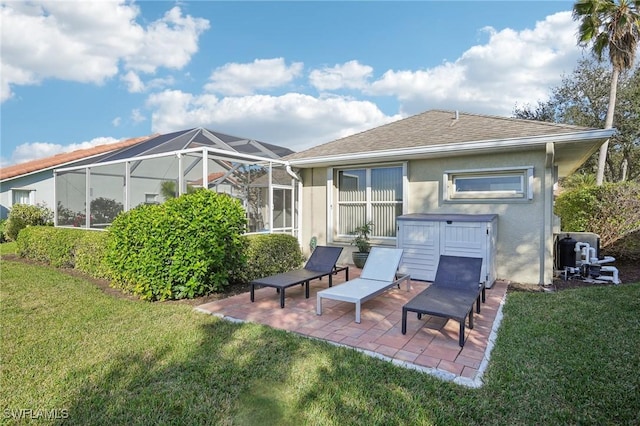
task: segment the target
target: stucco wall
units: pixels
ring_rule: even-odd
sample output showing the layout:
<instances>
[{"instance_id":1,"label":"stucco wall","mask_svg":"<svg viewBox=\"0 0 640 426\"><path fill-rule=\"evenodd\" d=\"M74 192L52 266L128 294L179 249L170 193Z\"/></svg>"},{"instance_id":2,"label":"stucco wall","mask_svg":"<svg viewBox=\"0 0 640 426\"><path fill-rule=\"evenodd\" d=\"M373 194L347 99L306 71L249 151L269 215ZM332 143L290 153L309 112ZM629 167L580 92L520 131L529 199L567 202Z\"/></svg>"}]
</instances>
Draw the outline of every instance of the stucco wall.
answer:
<instances>
[{"instance_id":1,"label":"stucco wall","mask_svg":"<svg viewBox=\"0 0 640 426\"><path fill-rule=\"evenodd\" d=\"M312 237L316 237L319 245L327 245L327 228L326 224L327 210L327 196L326 191L327 173L325 168L317 168L315 169L306 169L301 172L301 176L303 181L303 186L301 199L302 205L302 215L301 234L302 248L307 256L309 253L309 244Z\"/></svg>"},{"instance_id":2,"label":"stucco wall","mask_svg":"<svg viewBox=\"0 0 640 426\"><path fill-rule=\"evenodd\" d=\"M498 214L498 233L496 265L498 278L511 280L516 282L537 284L544 283L545 277L543 270L545 263L550 266L548 254L544 252L545 240L552 237L549 232L551 225L544 227L544 211L552 207L545 204L544 190L553 183L545 181L545 152L541 151L498 154L471 157L465 156L427 160L414 160L408 162L408 210L404 213L437 213ZM449 202L443 199L443 172L450 170L457 170L514 167L533 167L533 200ZM312 236L317 236L320 245L328 242L326 234L327 200L325 189L327 168L303 170L303 195L302 241L307 243ZM341 261L350 263L350 254L353 248L343 244L345 248Z\"/></svg>"},{"instance_id":3,"label":"stucco wall","mask_svg":"<svg viewBox=\"0 0 640 426\"><path fill-rule=\"evenodd\" d=\"M543 194L544 182L544 153L527 153L451 158L447 159L414 161L409 163L409 213L453 213L476 214L498 214L498 233L496 267L498 277L524 283L541 283L541 258L545 236L544 217L545 206ZM448 202L443 200L443 173L448 170L475 169L530 166L534 166L533 193L533 200Z\"/></svg>"},{"instance_id":4,"label":"stucco wall","mask_svg":"<svg viewBox=\"0 0 640 426\"><path fill-rule=\"evenodd\" d=\"M12 204L12 194L11 190L15 189L34 190L34 202L37 204L44 204L47 208L54 209L55 205L53 183L53 171L49 170L9 180L0 183L0 219L6 219Z\"/></svg>"}]
</instances>

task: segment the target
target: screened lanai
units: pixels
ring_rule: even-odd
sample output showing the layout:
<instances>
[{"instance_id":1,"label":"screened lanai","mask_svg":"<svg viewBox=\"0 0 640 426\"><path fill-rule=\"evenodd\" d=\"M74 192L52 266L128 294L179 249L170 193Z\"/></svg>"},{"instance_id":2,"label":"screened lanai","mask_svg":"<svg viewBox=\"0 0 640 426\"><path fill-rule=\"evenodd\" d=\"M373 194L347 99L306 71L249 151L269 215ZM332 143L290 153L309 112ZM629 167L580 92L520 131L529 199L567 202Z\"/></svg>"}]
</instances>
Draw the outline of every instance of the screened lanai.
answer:
<instances>
[{"instance_id":1,"label":"screened lanai","mask_svg":"<svg viewBox=\"0 0 640 426\"><path fill-rule=\"evenodd\" d=\"M55 226L105 229L120 212L132 209L142 204L157 204L199 188L205 188L234 197L241 201L247 215L248 233L261 233L282 232L297 235L297 204L299 180L280 158L294 152L286 148L257 141L228 135L201 128L196 128L153 137L138 144L89 159L79 165L55 170Z\"/></svg>"}]
</instances>

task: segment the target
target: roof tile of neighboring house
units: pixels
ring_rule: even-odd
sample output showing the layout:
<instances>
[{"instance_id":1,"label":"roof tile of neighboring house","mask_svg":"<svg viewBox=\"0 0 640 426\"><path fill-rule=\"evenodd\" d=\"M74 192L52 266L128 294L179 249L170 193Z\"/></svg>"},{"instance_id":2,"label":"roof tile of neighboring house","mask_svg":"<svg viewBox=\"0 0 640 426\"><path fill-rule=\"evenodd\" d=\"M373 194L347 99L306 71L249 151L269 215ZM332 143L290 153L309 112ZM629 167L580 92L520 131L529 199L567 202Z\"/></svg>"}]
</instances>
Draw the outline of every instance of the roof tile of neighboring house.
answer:
<instances>
[{"instance_id":1,"label":"roof tile of neighboring house","mask_svg":"<svg viewBox=\"0 0 640 426\"><path fill-rule=\"evenodd\" d=\"M58 154L53 156L30 161L23 163L1 168L0 171L0 180L4 180L34 172L47 169L108 152L137 144L150 138L156 135L133 138L110 144L99 145L91 148L76 150L71 152Z\"/></svg>"},{"instance_id":2,"label":"roof tile of neighboring house","mask_svg":"<svg viewBox=\"0 0 640 426\"><path fill-rule=\"evenodd\" d=\"M210 173L208 176L207 182L211 183L212 182L217 179L225 175L221 172L213 172L215 173ZM203 182L203 181L202 177L198 179L187 182L190 184L196 186L202 186Z\"/></svg>"},{"instance_id":3,"label":"roof tile of neighboring house","mask_svg":"<svg viewBox=\"0 0 640 426\"><path fill-rule=\"evenodd\" d=\"M292 160L368 152L478 141L498 140L579 132L590 129L584 127L511 118L455 112L442 110L432 110L327 143L287 156L284 160Z\"/></svg>"}]
</instances>

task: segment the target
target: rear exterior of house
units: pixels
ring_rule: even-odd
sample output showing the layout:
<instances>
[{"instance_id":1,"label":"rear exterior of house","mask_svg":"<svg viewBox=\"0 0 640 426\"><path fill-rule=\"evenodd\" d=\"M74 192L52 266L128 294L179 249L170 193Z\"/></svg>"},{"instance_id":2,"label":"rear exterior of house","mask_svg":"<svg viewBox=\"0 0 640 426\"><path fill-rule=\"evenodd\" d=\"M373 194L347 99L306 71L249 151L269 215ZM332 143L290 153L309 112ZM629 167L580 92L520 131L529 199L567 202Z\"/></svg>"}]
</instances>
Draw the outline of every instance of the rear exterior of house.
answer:
<instances>
[{"instance_id":1,"label":"rear exterior of house","mask_svg":"<svg viewBox=\"0 0 640 426\"><path fill-rule=\"evenodd\" d=\"M553 213L554 188L559 178L572 173L610 136L611 132L577 127L436 110L430 111L286 157L302 178L301 205L301 239L303 246L314 237L322 244L346 246L340 261L351 264L350 253L355 249L350 244L352 230L366 221L374 222L373 245L400 246L397 236L399 216L410 214L451 215L497 215L497 232L495 244L495 277L523 283L550 284L553 278L553 255L554 235L562 228Z\"/></svg>"}]
</instances>

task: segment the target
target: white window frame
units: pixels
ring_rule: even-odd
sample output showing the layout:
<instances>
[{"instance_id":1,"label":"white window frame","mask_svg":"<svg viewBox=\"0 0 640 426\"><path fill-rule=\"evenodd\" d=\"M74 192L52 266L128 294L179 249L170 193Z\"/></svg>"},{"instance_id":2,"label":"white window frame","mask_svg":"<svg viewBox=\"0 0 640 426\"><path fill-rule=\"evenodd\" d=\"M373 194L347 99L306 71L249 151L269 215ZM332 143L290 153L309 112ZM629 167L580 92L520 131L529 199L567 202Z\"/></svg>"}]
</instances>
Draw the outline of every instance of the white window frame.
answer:
<instances>
[{"instance_id":1,"label":"white window frame","mask_svg":"<svg viewBox=\"0 0 640 426\"><path fill-rule=\"evenodd\" d=\"M157 193L150 193L146 192L145 195L145 203L143 204L159 204L158 198L159 194ZM150 196L151 197L153 197L153 201L149 201Z\"/></svg>"},{"instance_id":2,"label":"white window frame","mask_svg":"<svg viewBox=\"0 0 640 426\"><path fill-rule=\"evenodd\" d=\"M366 188L367 196L366 202L366 217L371 218L371 187L370 185L371 169L382 168L401 167L402 171L402 214L406 214L408 210L408 162L394 162L392 163L383 163L339 166L341 167L331 167L327 168L327 239L329 243L337 242L340 243L350 242L353 237L352 235L337 234L339 216L336 214L338 206L337 193L339 189L336 182L334 185L334 179L338 171L353 169L365 169L367 179ZM389 244L394 243L397 237L373 237L372 242L386 243Z\"/></svg>"},{"instance_id":3,"label":"white window frame","mask_svg":"<svg viewBox=\"0 0 640 426\"><path fill-rule=\"evenodd\" d=\"M491 200L508 201L529 201L533 199L533 186L534 166L525 166L523 167L512 167L498 168L476 169L450 170L445 171L443 175L443 200L451 202L459 201L460 202ZM520 189L513 191L471 191L457 192L455 183L457 179L470 178L512 177L515 176L520 178Z\"/></svg>"},{"instance_id":4,"label":"white window frame","mask_svg":"<svg viewBox=\"0 0 640 426\"><path fill-rule=\"evenodd\" d=\"M11 203L12 207L15 204L21 204L19 203L15 203L14 201L16 192L28 192L28 199L29 197L28 205L35 205L35 191L34 189L22 188L12 188L11 191Z\"/></svg>"}]
</instances>

